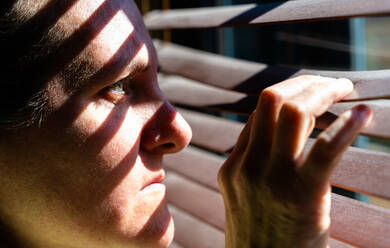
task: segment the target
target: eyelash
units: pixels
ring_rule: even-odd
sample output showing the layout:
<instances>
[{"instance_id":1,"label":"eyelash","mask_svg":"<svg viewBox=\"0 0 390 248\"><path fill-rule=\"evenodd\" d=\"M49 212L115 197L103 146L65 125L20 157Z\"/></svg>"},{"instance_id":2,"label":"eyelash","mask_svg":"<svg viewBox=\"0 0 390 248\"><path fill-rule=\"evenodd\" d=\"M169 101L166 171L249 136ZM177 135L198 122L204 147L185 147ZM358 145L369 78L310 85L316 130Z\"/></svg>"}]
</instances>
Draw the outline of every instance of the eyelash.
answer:
<instances>
[{"instance_id":1,"label":"eyelash","mask_svg":"<svg viewBox=\"0 0 390 248\"><path fill-rule=\"evenodd\" d=\"M108 90L111 90L116 92L117 93L125 94L126 93L124 89L124 85L123 80L121 80L107 87Z\"/></svg>"}]
</instances>

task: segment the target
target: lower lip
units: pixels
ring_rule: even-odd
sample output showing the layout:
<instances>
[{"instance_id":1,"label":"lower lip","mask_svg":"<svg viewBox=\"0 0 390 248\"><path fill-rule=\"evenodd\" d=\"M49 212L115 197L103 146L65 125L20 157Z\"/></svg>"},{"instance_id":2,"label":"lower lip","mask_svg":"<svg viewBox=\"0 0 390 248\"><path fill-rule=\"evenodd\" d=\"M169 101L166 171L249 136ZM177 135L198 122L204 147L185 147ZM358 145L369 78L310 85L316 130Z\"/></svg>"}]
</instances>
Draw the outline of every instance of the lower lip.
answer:
<instances>
[{"instance_id":1,"label":"lower lip","mask_svg":"<svg viewBox=\"0 0 390 248\"><path fill-rule=\"evenodd\" d=\"M143 188L140 193L144 194L156 192L164 191L166 190L166 186L164 184L160 183L153 183Z\"/></svg>"}]
</instances>

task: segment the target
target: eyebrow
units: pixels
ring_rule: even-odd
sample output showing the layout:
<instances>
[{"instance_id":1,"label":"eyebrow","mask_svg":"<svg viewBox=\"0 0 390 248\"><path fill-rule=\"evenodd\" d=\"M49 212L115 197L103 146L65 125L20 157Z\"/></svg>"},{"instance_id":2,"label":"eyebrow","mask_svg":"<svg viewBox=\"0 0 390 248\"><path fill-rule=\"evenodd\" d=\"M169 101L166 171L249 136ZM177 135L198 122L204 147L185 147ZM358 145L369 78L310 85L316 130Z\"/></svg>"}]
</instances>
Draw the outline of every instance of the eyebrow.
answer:
<instances>
[{"instance_id":1,"label":"eyebrow","mask_svg":"<svg viewBox=\"0 0 390 248\"><path fill-rule=\"evenodd\" d=\"M148 71L151 67L150 63L145 64L147 65L142 65L138 64L132 68L131 68L129 73L127 74L126 78L129 77L127 78L133 79L135 78L141 73Z\"/></svg>"},{"instance_id":2,"label":"eyebrow","mask_svg":"<svg viewBox=\"0 0 390 248\"><path fill-rule=\"evenodd\" d=\"M101 68L97 67L91 60L83 56L84 57L76 59L63 70L61 71L60 76L64 81L65 87L65 91L68 93L73 93L78 91L85 87L90 83L92 78L95 77ZM131 80L135 78L140 74L147 71L151 68L151 63L143 64L138 63L131 65L130 64L125 67L123 75L120 80L125 78L129 78Z\"/></svg>"},{"instance_id":3,"label":"eyebrow","mask_svg":"<svg viewBox=\"0 0 390 248\"><path fill-rule=\"evenodd\" d=\"M59 75L63 82L65 86L65 91L68 93L73 93L80 90L98 70L96 66L91 61L87 59L82 58L80 59L76 59L73 61L62 70Z\"/></svg>"}]
</instances>

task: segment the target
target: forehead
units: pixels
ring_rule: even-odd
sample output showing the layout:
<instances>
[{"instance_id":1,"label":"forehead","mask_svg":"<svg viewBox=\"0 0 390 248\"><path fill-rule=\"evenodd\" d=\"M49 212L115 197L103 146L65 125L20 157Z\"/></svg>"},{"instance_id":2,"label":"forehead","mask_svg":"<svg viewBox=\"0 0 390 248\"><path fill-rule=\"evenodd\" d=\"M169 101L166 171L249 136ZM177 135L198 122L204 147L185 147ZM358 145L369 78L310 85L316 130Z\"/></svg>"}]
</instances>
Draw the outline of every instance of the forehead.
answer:
<instances>
[{"instance_id":1,"label":"forehead","mask_svg":"<svg viewBox=\"0 0 390 248\"><path fill-rule=\"evenodd\" d=\"M102 0L82 1L80 0L72 6L66 14L60 19L59 23L67 35L65 38L71 40L75 34L81 37L80 42L85 42L85 47L75 56L74 60L86 60L97 71L101 70L108 65L117 66L115 73L110 67L111 75L119 77L129 73L134 67L145 67L156 60L152 44L137 8L133 1L127 0ZM74 42L78 42L76 38Z\"/></svg>"}]
</instances>

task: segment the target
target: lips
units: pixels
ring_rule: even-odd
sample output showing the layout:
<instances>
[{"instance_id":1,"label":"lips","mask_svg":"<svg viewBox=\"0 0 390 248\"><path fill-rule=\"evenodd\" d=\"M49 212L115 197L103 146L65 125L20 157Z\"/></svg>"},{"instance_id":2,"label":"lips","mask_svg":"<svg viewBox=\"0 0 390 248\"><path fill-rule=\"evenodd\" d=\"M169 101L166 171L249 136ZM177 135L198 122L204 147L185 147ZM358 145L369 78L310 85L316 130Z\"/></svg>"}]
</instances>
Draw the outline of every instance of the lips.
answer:
<instances>
[{"instance_id":1,"label":"lips","mask_svg":"<svg viewBox=\"0 0 390 248\"><path fill-rule=\"evenodd\" d=\"M141 190L141 191L149 187L151 187L155 185L156 184L161 184L165 177L165 171L160 172L158 175L155 176L145 185L143 187Z\"/></svg>"}]
</instances>

